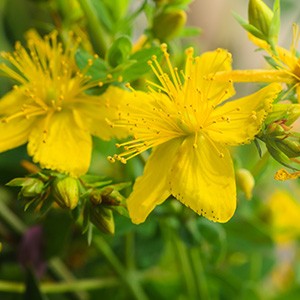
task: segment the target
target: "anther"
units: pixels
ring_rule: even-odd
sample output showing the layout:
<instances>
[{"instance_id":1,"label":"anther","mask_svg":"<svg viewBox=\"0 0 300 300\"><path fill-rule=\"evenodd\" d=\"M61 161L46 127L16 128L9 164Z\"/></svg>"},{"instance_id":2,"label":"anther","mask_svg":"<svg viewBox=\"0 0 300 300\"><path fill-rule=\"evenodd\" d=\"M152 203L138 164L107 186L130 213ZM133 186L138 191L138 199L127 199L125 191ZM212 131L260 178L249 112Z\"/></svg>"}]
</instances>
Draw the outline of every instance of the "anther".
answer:
<instances>
[{"instance_id":1,"label":"anther","mask_svg":"<svg viewBox=\"0 0 300 300\"><path fill-rule=\"evenodd\" d=\"M167 44L166 43L162 43L160 47L162 48L160 49L164 52L167 51Z\"/></svg>"},{"instance_id":2,"label":"anther","mask_svg":"<svg viewBox=\"0 0 300 300\"><path fill-rule=\"evenodd\" d=\"M123 157L121 157L120 160L121 163L126 164L127 162L127 160Z\"/></svg>"},{"instance_id":3,"label":"anther","mask_svg":"<svg viewBox=\"0 0 300 300\"><path fill-rule=\"evenodd\" d=\"M115 161L115 160L112 156L108 156L107 159L112 163L116 162Z\"/></svg>"}]
</instances>

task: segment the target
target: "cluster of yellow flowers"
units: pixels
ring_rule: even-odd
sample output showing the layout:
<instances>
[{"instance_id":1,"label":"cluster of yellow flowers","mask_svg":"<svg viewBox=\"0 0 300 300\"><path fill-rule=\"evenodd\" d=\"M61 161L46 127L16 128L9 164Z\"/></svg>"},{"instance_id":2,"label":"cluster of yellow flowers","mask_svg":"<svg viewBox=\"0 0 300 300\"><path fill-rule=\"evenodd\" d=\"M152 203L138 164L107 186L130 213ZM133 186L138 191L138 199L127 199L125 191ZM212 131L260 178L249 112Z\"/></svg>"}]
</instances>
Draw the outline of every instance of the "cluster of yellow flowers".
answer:
<instances>
[{"instance_id":1,"label":"cluster of yellow flowers","mask_svg":"<svg viewBox=\"0 0 300 300\"><path fill-rule=\"evenodd\" d=\"M163 202L171 195L200 215L217 222L226 222L233 216L236 206L236 187L234 169L229 147L250 143L261 131L268 117L272 112L272 105L283 88L284 83L295 89L300 100L300 71L299 60L294 46L289 51L252 35L251 40L258 46L266 50L276 64L276 70L231 70L232 61L231 54L222 48L195 57L191 48L186 50L185 70L179 70L171 64L166 44L162 44L163 62L168 68L165 72L155 55L147 62L156 77L157 82L149 82L148 92L135 90L128 84L122 89L112 85L101 95L91 95L85 92L102 83L91 81L87 73L94 60L90 60L84 71L77 68L74 56L79 43L72 35L63 46L58 40L58 35L56 31L42 38L36 33L31 31L27 36L27 49L17 43L14 53L2 53L2 57L5 62L0 65L0 74L11 78L19 84L0 100L0 151L3 152L27 143L28 154L43 168L54 170L75 177L79 177L87 172L90 164L92 145L92 135L108 141L111 137L122 138L132 136L131 140L116 145L125 151L108 157L111 162L118 160L124 163L131 158L151 148L151 154L145 166L143 175L136 180L132 192L127 201L130 217L134 223L140 223L144 221L155 206ZM231 97L235 94L234 83L240 81L249 82L254 81L271 83L252 94L232 101ZM296 26L294 36L298 38L298 30Z\"/></svg>"}]
</instances>

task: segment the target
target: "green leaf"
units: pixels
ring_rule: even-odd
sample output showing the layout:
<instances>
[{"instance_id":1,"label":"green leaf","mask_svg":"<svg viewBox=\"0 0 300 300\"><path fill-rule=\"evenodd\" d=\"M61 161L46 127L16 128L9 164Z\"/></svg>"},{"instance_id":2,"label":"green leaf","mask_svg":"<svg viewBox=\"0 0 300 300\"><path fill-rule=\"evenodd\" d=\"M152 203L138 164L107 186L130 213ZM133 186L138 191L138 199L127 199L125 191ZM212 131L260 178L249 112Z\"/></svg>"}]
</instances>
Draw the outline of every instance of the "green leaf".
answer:
<instances>
[{"instance_id":1,"label":"green leaf","mask_svg":"<svg viewBox=\"0 0 300 300\"><path fill-rule=\"evenodd\" d=\"M104 2L105 1L93 0L92 0L93 6L99 19L104 26L108 31L112 31L112 29L114 25L114 21L111 15L107 6Z\"/></svg>"},{"instance_id":2,"label":"green leaf","mask_svg":"<svg viewBox=\"0 0 300 300\"><path fill-rule=\"evenodd\" d=\"M86 75L91 76L91 80L96 81L101 81L106 79L108 74L109 74L109 67L106 62L102 59L98 57L99 58L95 58L93 55L81 49L76 52L75 57L76 63L80 70L84 70L88 67L88 69L86 73ZM89 62L90 60L94 63L90 66L88 66Z\"/></svg>"},{"instance_id":3,"label":"green leaf","mask_svg":"<svg viewBox=\"0 0 300 300\"><path fill-rule=\"evenodd\" d=\"M281 25L280 18L281 11L280 6L280 0L275 0L273 8L273 11L274 15L271 22L271 26L270 31L272 37L272 34L278 36L278 35L280 28L280 23Z\"/></svg>"},{"instance_id":4,"label":"green leaf","mask_svg":"<svg viewBox=\"0 0 300 300\"><path fill-rule=\"evenodd\" d=\"M115 67L121 64L127 60L130 54L132 47L131 40L126 36L122 36L117 39L114 42L109 49L107 55L107 60L109 64L113 67Z\"/></svg>"},{"instance_id":5,"label":"green leaf","mask_svg":"<svg viewBox=\"0 0 300 300\"><path fill-rule=\"evenodd\" d=\"M7 183L5 184L8 186L20 187L23 186L27 179L28 178L15 178L13 179Z\"/></svg>"},{"instance_id":6,"label":"green leaf","mask_svg":"<svg viewBox=\"0 0 300 300\"><path fill-rule=\"evenodd\" d=\"M264 56L265 60L267 61L269 65L276 69L278 68L278 64L273 58L268 56Z\"/></svg>"},{"instance_id":7,"label":"green leaf","mask_svg":"<svg viewBox=\"0 0 300 300\"><path fill-rule=\"evenodd\" d=\"M202 33L202 29L198 27L190 26L186 27L184 27L181 31L180 36L185 37L191 37L200 35Z\"/></svg>"},{"instance_id":8,"label":"green leaf","mask_svg":"<svg viewBox=\"0 0 300 300\"><path fill-rule=\"evenodd\" d=\"M110 208L114 211L118 213L118 214L127 218L129 218L129 214L127 208L123 205L119 205L115 206L111 205Z\"/></svg>"},{"instance_id":9,"label":"green leaf","mask_svg":"<svg viewBox=\"0 0 300 300\"><path fill-rule=\"evenodd\" d=\"M132 60L136 62L122 72L123 79L126 83L127 80L129 82L140 78L151 70L147 64L148 60L150 60L153 55L157 56L158 60L161 58L162 54L160 47L152 47L148 49L143 49L137 52L130 56L130 60Z\"/></svg>"},{"instance_id":10,"label":"green leaf","mask_svg":"<svg viewBox=\"0 0 300 300\"><path fill-rule=\"evenodd\" d=\"M255 27L247 22L246 20L237 14L238 13L233 12L233 15L234 17L237 21L245 30L253 35L258 38L265 40L265 37L263 33Z\"/></svg>"},{"instance_id":11,"label":"green leaf","mask_svg":"<svg viewBox=\"0 0 300 300\"><path fill-rule=\"evenodd\" d=\"M281 24L280 19L280 0L275 0L273 8L273 18L272 18L269 30L269 38L268 36L269 42L273 50L275 49L275 45L277 42Z\"/></svg>"}]
</instances>

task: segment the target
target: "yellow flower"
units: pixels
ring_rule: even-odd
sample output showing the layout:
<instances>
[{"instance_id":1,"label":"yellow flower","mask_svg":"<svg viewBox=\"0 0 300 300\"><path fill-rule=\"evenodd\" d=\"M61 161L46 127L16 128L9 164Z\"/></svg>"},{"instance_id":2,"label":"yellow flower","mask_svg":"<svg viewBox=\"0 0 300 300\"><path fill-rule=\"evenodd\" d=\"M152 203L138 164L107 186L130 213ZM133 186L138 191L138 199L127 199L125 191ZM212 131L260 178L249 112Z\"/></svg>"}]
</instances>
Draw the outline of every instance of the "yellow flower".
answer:
<instances>
[{"instance_id":1,"label":"yellow flower","mask_svg":"<svg viewBox=\"0 0 300 300\"><path fill-rule=\"evenodd\" d=\"M295 87L298 100L300 103L300 59L298 58L296 49L298 40L300 35L298 26L294 23L293 30L293 40L289 50L279 46L275 46L275 52L272 48L267 42L252 35L248 34L250 40L257 46L261 49L265 50L270 56L273 61L274 66L276 70L265 70L261 69L253 70L235 70L228 72L222 72L218 74L216 79L221 80L226 80L230 78L236 82L278 82L291 84L294 89Z\"/></svg>"},{"instance_id":2,"label":"yellow flower","mask_svg":"<svg viewBox=\"0 0 300 300\"><path fill-rule=\"evenodd\" d=\"M126 136L126 132L122 129L118 131L113 131L104 119L108 117L114 118L116 113L113 109L127 92L120 89L111 87L107 92L100 96L91 96L84 92L99 83L90 83L90 78L76 67L74 56L78 43L70 38L64 51L57 39L57 33L54 32L42 39L32 30L27 36L28 51L18 42L14 53L2 53L2 57L7 63L0 64L0 73L16 81L19 85L14 86L14 89L0 100L0 152L17 147L28 142L27 151L33 158L34 162L40 163L41 167L51 169L70 174L72 176L79 176L85 173L89 168L92 146L91 134L106 140L114 135L120 137Z\"/></svg>"},{"instance_id":3,"label":"yellow flower","mask_svg":"<svg viewBox=\"0 0 300 300\"><path fill-rule=\"evenodd\" d=\"M228 146L249 143L260 130L263 121L271 108L271 103L281 89L278 84L273 84L252 95L231 102L225 101L235 93L231 79L222 83L214 81L214 74L219 71L231 69L231 55L225 50L219 49L194 58L192 49L188 49L183 83L176 68L172 67L165 45L161 45L170 72L170 76L163 72L155 57L149 63L160 83L158 84L150 82L150 93L134 92L120 115L120 120L113 125L129 128L135 139L116 146L125 147L125 152L108 158L112 161L116 159L125 163L129 159L150 148L154 148L145 166L144 174L136 180L132 193L127 200L129 213L134 223L142 223L155 206L163 202L171 195L196 212L213 221L224 222L228 221L234 213L236 205L236 188L234 176L234 170Z\"/></svg>"},{"instance_id":4,"label":"yellow flower","mask_svg":"<svg viewBox=\"0 0 300 300\"><path fill-rule=\"evenodd\" d=\"M281 243L287 242L292 240L300 236L300 225L299 221L300 215L300 205L298 201L292 197L288 192L284 191L276 190L272 195L267 203L270 211L271 217L270 221L273 229L273 236L276 242Z\"/></svg>"}]
</instances>

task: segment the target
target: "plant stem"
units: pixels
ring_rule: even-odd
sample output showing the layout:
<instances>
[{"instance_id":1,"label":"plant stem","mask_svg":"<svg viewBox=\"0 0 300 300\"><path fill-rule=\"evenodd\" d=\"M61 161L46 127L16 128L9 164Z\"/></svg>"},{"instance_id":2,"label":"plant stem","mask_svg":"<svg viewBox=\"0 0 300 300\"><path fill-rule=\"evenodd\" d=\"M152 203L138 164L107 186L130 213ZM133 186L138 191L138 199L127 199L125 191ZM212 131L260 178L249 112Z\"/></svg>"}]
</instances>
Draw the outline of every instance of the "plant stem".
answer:
<instances>
[{"instance_id":1,"label":"plant stem","mask_svg":"<svg viewBox=\"0 0 300 300\"><path fill-rule=\"evenodd\" d=\"M211 299L209 293L209 291L207 281L203 264L200 255L202 254L201 253L198 248L193 248L191 249L190 250L190 255L192 262L193 267L196 281L197 283L196 285L198 289L199 299L207 299L205 300Z\"/></svg>"},{"instance_id":2,"label":"plant stem","mask_svg":"<svg viewBox=\"0 0 300 300\"><path fill-rule=\"evenodd\" d=\"M252 169L251 172L254 178L257 178L255 177L259 176L263 169L266 165L270 157L270 155L268 151L266 151L262 156L261 158L255 165Z\"/></svg>"},{"instance_id":3,"label":"plant stem","mask_svg":"<svg viewBox=\"0 0 300 300\"><path fill-rule=\"evenodd\" d=\"M99 22L98 17L92 4L90 0L77 0L80 5L86 17L88 28L90 35L91 41L93 45L95 51L99 56L103 58L104 57L107 50L106 34L102 26L101 22Z\"/></svg>"},{"instance_id":4,"label":"plant stem","mask_svg":"<svg viewBox=\"0 0 300 300\"><path fill-rule=\"evenodd\" d=\"M0 218L2 218L13 230L19 234L20 234L24 233L26 229L26 225L8 208L5 202L1 198L0 205Z\"/></svg>"},{"instance_id":5,"label":"plant stem","mask_svg":"<svg viewBox=\"0 0 300 300\"><path fill-rule=\"evenodd\" d=\"M188 299L197 299L197 290L190 261L188 255L185 245L183 243L178 237L174 236L174 239L173 239L178 258L185 283L188 295Z\"/></svg>"},{"instance_id":6,"label":"plant stem","mask_svg":"<svg viewBox=\"0 0 300 300\"><path fill-rule=\"evenodd\" d=\"M131 272L126 271L126 270L122 264L113 252L112 250L106 241L100 236L96 236L92 239L95 245L102 253L114 269L117 274L121 279L127 286L136 300L144 300L148 299L142 288L139 283L138 279L135 273L136 272L131 271Z\"/></svg>"},{"instance_id":7,"label":"plant stem","mask_svg":"<svg viewBox=\"0 0 300 300\"><path fill-rule=\"evenodd\" d=\"M113 286L117 286L119 283L116 278L106 278L104 279L92 279L78 280L73 282L51 283L41 283L40 288L43 293L62 293L78 291L83 291L95 289L99 289ZM25 284L17 282L12 282L0 280L0 291L2 292L23 293L25 290Z\"/></svg>"},{"instance_id":8,"label":"plant stem","mask_svg":"<svg viewBox=\"0 0 300 300\"><path fill-rule=\"evenodd\" d=\"M135 259L134 242L134 233L132 232L130 232L126 234L125 239L125 254L126 266L128 270L135 270Z\"/></svg>"}]
</instances>

